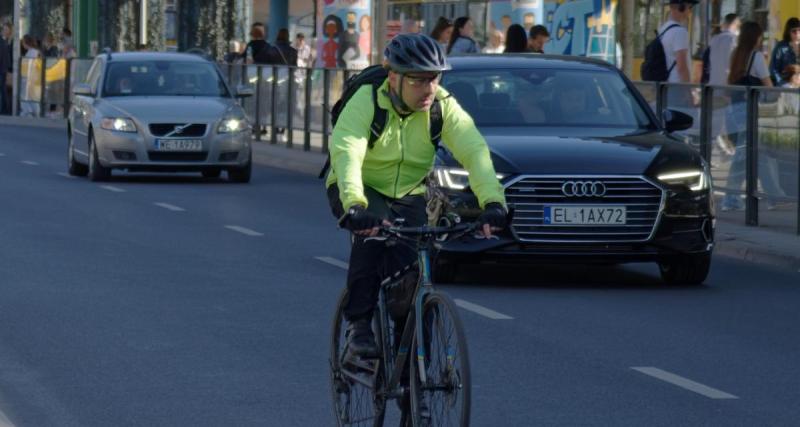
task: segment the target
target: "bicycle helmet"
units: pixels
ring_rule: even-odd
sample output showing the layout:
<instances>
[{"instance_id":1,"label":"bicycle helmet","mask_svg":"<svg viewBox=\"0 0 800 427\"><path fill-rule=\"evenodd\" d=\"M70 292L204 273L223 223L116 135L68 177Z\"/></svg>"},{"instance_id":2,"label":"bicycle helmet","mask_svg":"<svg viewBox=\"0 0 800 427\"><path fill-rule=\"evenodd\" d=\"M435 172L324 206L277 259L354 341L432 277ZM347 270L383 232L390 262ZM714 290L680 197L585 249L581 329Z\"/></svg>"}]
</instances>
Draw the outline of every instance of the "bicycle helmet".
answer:
<instances>
[{"instance_id":1,"label":"bicycle helmet","mask_svg":"<svg viewBox=\"0 0 800 427\"><path fill-rule=\"evenodd\" d=\"M410 72L442 72L451 68L441 47L435 40L428 36L423 34L410 33L408 34L399 34L392 39L384 51L384 55L387 63L390 69L398 73L403 74Z\"/></svg>"}]
</instances>

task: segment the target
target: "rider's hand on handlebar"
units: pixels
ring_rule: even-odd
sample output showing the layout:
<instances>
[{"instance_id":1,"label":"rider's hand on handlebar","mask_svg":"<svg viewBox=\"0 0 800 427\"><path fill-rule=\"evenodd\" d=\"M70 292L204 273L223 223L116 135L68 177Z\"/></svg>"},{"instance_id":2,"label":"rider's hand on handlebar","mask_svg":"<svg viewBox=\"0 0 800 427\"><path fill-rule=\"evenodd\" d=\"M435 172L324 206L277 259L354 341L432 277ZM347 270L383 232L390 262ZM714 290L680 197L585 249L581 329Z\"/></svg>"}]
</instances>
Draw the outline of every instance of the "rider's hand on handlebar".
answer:
<instances>
[{"instance_id":1,"label":"rider's hand on handlebar","mask_svg":"<svg viewBox=\"0 0 800 427\"><path fill-rule=\"evenodd\" d=\"M368 211L364 206L359 205L355 205L348 210L348 217L344 225L348 229L357 235L369 237L373 237L377 235L381 225L389 226L391 223L372 212Z\"/></svg>"},{"instance_id":2,"label":"rider's hand on handlebar","mask_svg":"<svg viewBox=\"0 0 800 427\"><path fill-rule=\"evenodd\" d=\"M478 217L477 222L482 226L477 232L487 238L492 237L492 232L500 231L507 226L507 212L501 203L492 202L486 205L482 214Z\"/></svg>"}]
</instances>

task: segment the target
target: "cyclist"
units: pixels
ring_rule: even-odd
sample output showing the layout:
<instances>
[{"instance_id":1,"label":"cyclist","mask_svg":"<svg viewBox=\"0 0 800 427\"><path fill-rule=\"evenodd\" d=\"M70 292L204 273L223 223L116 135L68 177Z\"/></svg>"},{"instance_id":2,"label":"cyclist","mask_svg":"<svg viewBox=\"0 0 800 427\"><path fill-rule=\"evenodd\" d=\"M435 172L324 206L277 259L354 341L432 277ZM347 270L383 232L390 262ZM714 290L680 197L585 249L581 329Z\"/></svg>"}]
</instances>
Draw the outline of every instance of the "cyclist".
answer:
<instances>
[{"instance_id":1,"label":"cyclist","mask_svg":"<svg viewBox=\"0 0 800 427\"><path fill-rule=\"evenodd\" d=\"M350 353L356 356L377 356L377 348L371 324L381 280L379 266L387 266L387 272L396 272L414 263L417 253L403 245L388 247L383 243L363 239L377 235L380 225L388 225L391 219L404 218L407 226L420 226L426 223L425 179L434 164L435 149L429 129L430 109L436 99L440 104L443 123L441 140L469 173L469 183L483 210L478 220L482 225L480 233L487 237L506 226L506 209L503 189L497 178L486 142L474 125L473 120L439 84L442 72L450 68L439 44L430 37L420 34L402 34L393 38L384 51L384 67L388 69L388 77L377 90L377 105L387 111L387 120L383 131L372 147L367 146L374 109L371 84L362 86L345 105L334 127L330 146L331 168L326 180L327 193L332 211L338 219L346 212L350 215L343 225L354 233L347 282L347 299L344 309L344 315L349 324L347 334Z\"/></svg>"}]
</instances>

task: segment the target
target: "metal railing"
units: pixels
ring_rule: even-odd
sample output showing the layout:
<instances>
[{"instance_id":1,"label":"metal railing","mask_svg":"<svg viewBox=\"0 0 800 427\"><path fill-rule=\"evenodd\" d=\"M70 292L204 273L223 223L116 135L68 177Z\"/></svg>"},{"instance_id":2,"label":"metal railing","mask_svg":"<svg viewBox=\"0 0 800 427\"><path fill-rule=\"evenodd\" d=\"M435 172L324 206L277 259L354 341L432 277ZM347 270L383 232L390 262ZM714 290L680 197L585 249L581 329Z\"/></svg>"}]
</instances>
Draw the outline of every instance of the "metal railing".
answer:
<instances>
[{"instance_id":1,"label":"metal railing","mask_svg":"<svg viewBox=\"0 0 800 427\"><path fill-rule=\"evenodd\" d=\"M720 215L753 226L760 225L800 233L800 101L800 90L795 89L644 82L633 82L660 118L663 110L672 109L689 114L695 119L691 129L676 133L688 144L696 148L710 164L715 191L718 197ZM327 69L263 65L219 64L222 74L232 88L242 84L253 85L256 96L240 99L246 114L256 130L255 139L262 140L262 130L268 130L270 144L278 144L279 135L285 135L285 146L290 147L297 145L293 131L302 132L302 149L327 152L331 128L329 112L333 102L340 97L344 82L353 70ZM71 86L84 80L92 61L88 59L46 59L42 68L42 60L22 58L19 66L17 110L24 114L42 117L67 117L71 100Z\"/></svg>"}]
</instances>

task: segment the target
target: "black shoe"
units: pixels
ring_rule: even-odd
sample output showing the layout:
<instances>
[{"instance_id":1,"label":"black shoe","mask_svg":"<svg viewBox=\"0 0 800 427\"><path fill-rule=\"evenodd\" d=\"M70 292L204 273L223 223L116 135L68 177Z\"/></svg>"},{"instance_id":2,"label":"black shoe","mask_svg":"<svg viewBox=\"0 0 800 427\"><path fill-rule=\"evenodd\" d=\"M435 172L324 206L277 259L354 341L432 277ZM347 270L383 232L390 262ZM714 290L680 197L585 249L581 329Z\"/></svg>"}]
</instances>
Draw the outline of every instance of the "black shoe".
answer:
<instances>
[{"instance_id":1,"label":"black shoe","mask_svg":"<svg viewBox=\"0 0 800 427\"><path fill-rule=\"evenodd\" d=\"M359 319L349 324L346 335L348 342L348 351L352 356L365 357L378 357L378 350L371 324L370 319Z\"/></svg>"}]
</instances>

